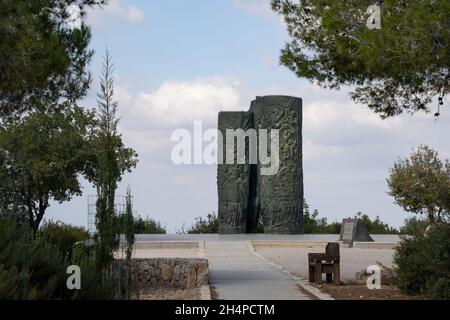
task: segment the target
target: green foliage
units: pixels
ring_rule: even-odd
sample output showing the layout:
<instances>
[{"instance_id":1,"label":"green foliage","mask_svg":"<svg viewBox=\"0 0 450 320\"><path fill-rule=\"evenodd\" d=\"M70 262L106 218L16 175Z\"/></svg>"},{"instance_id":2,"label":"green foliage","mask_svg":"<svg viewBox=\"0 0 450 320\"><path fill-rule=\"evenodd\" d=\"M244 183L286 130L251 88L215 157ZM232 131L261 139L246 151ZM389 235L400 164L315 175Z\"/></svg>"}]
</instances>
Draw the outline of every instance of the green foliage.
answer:
<instances>
[{"instance_id":1,"label":"green foliage","mask_svg":"<svg viewBox=\"0 0 450 320\"><path fill-rule=\"evenodd\" d=\"M2 284L2 289L0 293L1 298L6 299L49 299L57 297L64 297L65 275L65 268L67 264L65 260L59 253L58 249L40 238L34 239L31 236L31 230L25 225L19 225L13 217L9 219L1 219L0 228L0 270L2 270L1 278L6 282Z\"/></svg>"},{"instance_id":2,"label":"green foliage","mask_svg":"<svg viewBox=\"0 0 450 320\"><path fill-rule=\"evenodd\" d=\"M401 290L408 294L423 294L429 298L436 299L449 299L450 267L450 225L446 224L434 224L427 236L419 234L412 238L407 238L402 241L397 249L394 259L396 266L398 285Z\"/></svg>"},{"instance_id":3,"label":"green foliage","mask_svg":"<svg viewBox=\"0 0 450 320\"><path fill-rule=\"evenodd\" d=\"M442 162L439 158L438 153L427 146L422 145L407 159L400 159L390 171L390 176L387 181L390 190L389 195L393 196L396 203L402 207L405 211L420 214L426 214L428 219L432 223L436 221L441 222L449 219L450 209L450 164L448 160Z\"/></svg>"},{"instance_id":4,"label":"green foliage","mask_svg":"<svg viewBox=\"0 0 450 320\"><path fill-rule=\"evenodd\" d=\"M90 155L87 146L94 122L93 114L81 108L67 105L59 110L37 111L28 114L22 118L9 121L0 127L0 207L5 211L11 211L12 207L26 215L30 226L36 232L42 220L51 200L62 202L70 200L74 195L81 195L81 187L78 179L79 175L84 173L89 161Z\"/></svg>"},{"instance_id":5,"label":"green foliage","mask_svg":"<svg viewBox=\"0 0 450 320\"><path fill-rule=\"evenodd\" d=\"M328 225L327 218L323 217L318 219L319 213L316 208L311 215L310 208L308 204L304 198L303 212L304 226L304 234L339 234L341 225L340 223L335 222Z\"/></svg>"},{"instance_id":6,"label":"green foliage","mask_svg":"<svg viewBox=\"0 0 450 320\"><path fill-rule=\"evenodd\" d=\"M304 234L340 234L341 227L341 223L338 222L328 223L325 217L319 218L319 212L316 208L311 214L309 205L304 198L303 212L304 226ZM185 231L184 225L178 233L188 233L192 234L207 233L218 233L218 220L216 215L213 212L212 214L208 214L206 218L200 216L196 218L194 224ZM382 222L378 216L372 221L369 216L361 213L359 213L354 217L361 219L365 225L369 233L376 234L399 234L398 230ZM259 220L257 229L257 233L264 233L264 228L261 219Z\"/></svg>"},{"instance_id":7,"label":"green foliage","mask_svg":"<svg viewBox=\"0 0 450 320\"><path fill-rule=\"evenodd\" d=\"M60 234L62 230L60 226L53 225L43 231L44 235L33 238L31 230L27 224L20 224L16 217L2 217L0 221L0 299L14 300L19 299L100 299L114 298L115 292L112 279L108 278L102 279L101 275L95 270L94 249L90 249L83 246L76 247L70 255L60 249L66 250L65 243L54 243L59 238L65 241L66 236ZM82 290L68 290L66 285L67 275L66 270L69 265L78 265L81 269ZM70 233L70 227L65 226L65 229Z\"/></svg>"},{"instance_id":8,"label":"green foliage","mask_svg":"<svg viewBox=\"0 0 450 320\"><path fill-rule=\"evenodd\" d=\"M88 174L88 179L96 185L98 197L96 207L96 224L99 240L99 246L97 250L97 260L99 270L108 270L113 260L113 251L117 244L117 234L115 226L115 194L117 186L125 172L130 172L137 164L137 154L133 149L124 147L121 136L118 132L117 128L118 122L117 112L118 104L114 100L114 89L113 66L108 50L105 55L101 79L101 90L98 96L98 106L97 111L98 125L94 135L90 144L95 155L90 172Z\"/></svg>"},{"instance_id":9,"label":"green foliage","mask_svg":"<svg viewBox=\"0 0 450 320\"><path fill-rule=\"evenodd\" d=\"M97 272L96 254L95 253L96 247L87 247L83 245L79 245L74 248L72 255L73 257L71 263L80 267L81 273L81 290L75 290L71 292L72 296L69 299L76 300L106 300L115 299L117 296L117 290L116 283L114 276Z\"/></svg>"},{"instance_id":10,"label":"green foliage","mask_svg":"<svg viewBox=\"0 0 450 320\"><path fill-rule=\"evenodd\" d=\"M426 219L419 219L415 216L404 220L404 226L400 228L400 233L403 235L415 236L422 235L424 234L430 222Z\"/></svg>"},{"instance_id":11,"label":"green foliage","mask_svg":"<svg viewBox=\"0 0 450 320\"><path fill-rule=\"evenodd\" d=\"M434 98L438 98L439 108L450 89L449 83L450 75L448 60L450 55L449 38L450 2L446 0L413 0L405 1L391 0L377 1L381 8L381 30L371 30L366 26L369 16L367 10L369 6L378 3L371 0L344 1L340 0L272 0L272 8L284 18L291 39L281 52L280 63L294 72L297 76L308 79L324 87L338 88L343 85L351 85L357 87L351 96L355 101L366 104L383 117L395 116L405 111L429 110L429 105Z\"/></svg>"},{"instance_id":12,"label":"green foliage","mask_svg":"<svg viewBox=\"0 0 450 320\"><path fill-rule=\"evenodd\" d=\"M360 212L358 212L355 217L362 220L367 230L370 234L398 234L399 232L398 230L381 221L381 220L378 215L374 220L371 220L369 216Z\"/></svg>"},{"instance_id":13,"label":"green foliage","mask_svg":"<svg viewBox=\"0 0 450 320\"><path fill-rule=\"evenodd\" d=\"M194 223L191 227L186 230L186 233L191 234L203 234L207 233L209 234L218 233L218 221L217 217L215 213L211 213L207 214L206 219L200 216L196 218Z\"/></svg>"},{"instance_id":14,"label":"green foliage","mask_svg":"<svg viewBox=\"0 0 450 320\"><path fill-rule=\"evenodd\" d=\"M92 52L88 47L91 36L90 29L83 23L76 27L69 15L75 4L84 16L87 7L103 4L105 0L41 0L37 1L21 0L1 0L0 6L0 117L20 116L25 111L55 108L67 102L71 104L84 96L90 83L90 74L85 70L92 56Z\"/></svg>"},{"instance_id":15,"label":"green foliage","mask_svg":"<svg viewBox=\"0 0 450 320\"><path fill-rule=\"evenodd\" d=\"M54 222L50 221L43 224L39 230L38 237L42 237L48 242L58 248L58 249L64 257L71 258L74 245L78 242L84 241L89 239L89 232L82 227L78 227L62 223L63 222Z\"/></svg>"},{"instance_id":16,"label":"green foliage","mask_svg":"<svg viewBox=\"0 0 450 320\"><path fill-rule=\"evenodd\" d=\"M304 230L305 234L340 234L341 228L341 223L335 222L328 224L326 217L319 218L319 212L316 208L311 215L310 211L310 207L304 198L303 212L304 222ZM398 234L399 232L394 228L382 222L378 215L374 220L371 220L369 216L360 212L358 212L354 217L362 220L367 230L371 234Z\"/></svg>"},{"instance_id":17,"label":"green foliage","mask_svg":"<svg viewBox=\"0 0 450 320\"><path fill-rule=\"evenodd\" d=\"M450 300L450 279L446 278L439 278L435 283L431 282L428 284L427 291L427 296L429 299L436 300Z\"/></svg>"},{"instance_id":18,"label":"green foliage","mask_svg":"<svg viewBox=\"0 0 450 320\"><path fill-rule=\"evenodd\" d=\"M134 219L132 211L132 199L131 190L129 186L127 190L126 203L126 210L124 214L124 226L123 228L127 244L126 254L126 258L129 262L131 259L133 247L135 241L134 230Z\"/></svg>"},{"instance_id":19,"label":"green foliage","mask_svg":"<svg viewBox=\"0 0 450 320\"><path fill-rule=\"evenodd\" d=\"M145 219L140 216L134 218L134 233L137 234L167 234L166 227L162 225L158 220L158 222L153 219L152 219L147 216Z\"/></svg>"}]
</instances>

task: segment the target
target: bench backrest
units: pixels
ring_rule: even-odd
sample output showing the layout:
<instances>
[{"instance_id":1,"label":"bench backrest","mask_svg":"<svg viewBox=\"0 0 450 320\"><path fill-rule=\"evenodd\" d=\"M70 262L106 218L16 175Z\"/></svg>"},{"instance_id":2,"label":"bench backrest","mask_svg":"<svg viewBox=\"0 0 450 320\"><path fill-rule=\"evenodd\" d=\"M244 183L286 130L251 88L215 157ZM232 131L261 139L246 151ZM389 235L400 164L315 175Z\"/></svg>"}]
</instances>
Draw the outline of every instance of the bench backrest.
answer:
<instances>
[{"instance_id":1,"label":"bench backrest","mask_svg":"<svg viewBox=\"0 0 450 320\"><path fill-rule=\"evenodd\" d=\"M331 242L327 244L325 252L326 252L326 254L334 255L335 256L339 256L339 243L333 242Z\"/></svg>"}]
</instances>

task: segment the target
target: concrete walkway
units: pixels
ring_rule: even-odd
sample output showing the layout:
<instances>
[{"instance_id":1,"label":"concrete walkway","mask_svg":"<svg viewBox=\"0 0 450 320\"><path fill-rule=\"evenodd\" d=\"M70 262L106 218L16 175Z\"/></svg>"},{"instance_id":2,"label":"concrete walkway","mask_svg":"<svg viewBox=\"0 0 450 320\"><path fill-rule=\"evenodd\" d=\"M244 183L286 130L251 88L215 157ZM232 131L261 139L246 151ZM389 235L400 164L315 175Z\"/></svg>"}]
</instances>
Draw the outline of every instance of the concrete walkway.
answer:
<instances>
[{"instance_id":1,"label":"concrete walkway","mask_svg":"<svg viewBox=\"0 0 450 320\"><path fill-rule=\"evenodd\" d=\"M209 269L210 285L215 287L219 299L228 300L232 299L237 300L251 299L258 300L305 300L309 299L307 295L303 294L298 288L297 284L298 282L260 258L251 253L245 241L205 241L205 256L209 261Z\"/></svg>"}]
</instances>

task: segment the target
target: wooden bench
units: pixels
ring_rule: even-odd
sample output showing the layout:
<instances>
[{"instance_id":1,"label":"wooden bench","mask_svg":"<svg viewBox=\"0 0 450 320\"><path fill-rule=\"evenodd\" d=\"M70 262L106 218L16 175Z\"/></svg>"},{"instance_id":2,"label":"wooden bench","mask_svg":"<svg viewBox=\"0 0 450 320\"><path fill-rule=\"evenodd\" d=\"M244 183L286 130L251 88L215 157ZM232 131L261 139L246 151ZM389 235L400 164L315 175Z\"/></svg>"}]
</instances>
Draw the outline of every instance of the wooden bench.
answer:
<instances>
[{"instance_id":1,"label":"wooden bench","mask_svg":"<svg viewBox=\"0 0 450 320\"><path fill-rule=\"evenodd\" d=\"M327 282L334 282L334 284L339 285L340 283L340 262L339 243L328 243L325 250L325 253L308 253L309 275L309 281L314 282L318 284L322 284L322 274L325 273Z\"/></svg>"}]
</instances>

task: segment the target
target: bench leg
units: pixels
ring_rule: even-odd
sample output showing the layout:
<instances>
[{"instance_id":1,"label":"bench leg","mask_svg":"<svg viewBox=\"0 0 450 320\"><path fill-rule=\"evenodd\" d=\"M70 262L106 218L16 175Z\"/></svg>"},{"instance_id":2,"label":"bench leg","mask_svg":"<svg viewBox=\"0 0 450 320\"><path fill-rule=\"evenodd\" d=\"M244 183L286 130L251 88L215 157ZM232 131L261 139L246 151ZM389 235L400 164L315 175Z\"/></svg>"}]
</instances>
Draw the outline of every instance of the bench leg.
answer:
<instances>
[{"instance_id":1,"label":"bench leg","mask_svg":"<svg viewBox=\"0 0 450 320\"><path fill-rule=\"evenodd\" d=\"M314 270L315 268L315 282L318 284L322 284L322 269L321 264L320 262L316 262L315 265Z\"/></svg>"},{"instance_id":2,"label":"bench leg","mask_svg":"<svg viewBox=\"0 0 450 320\"><path fill-rule=\"evenodd\" d=\"M309 282L315 282L315 270L314 266L309 265Z\"/></svg>"},{"instance_id":3,"label":"bench leg","mask_svg":"<svg viewBox=\"0 0 450 320\"><path fill-rule=\"evenodd\" d=\"M337 263L335 264L334 265L334 283L335 285L339 285L341 284L340 277L340 265L341 264Z\"/></svg>"}]
</instances>

